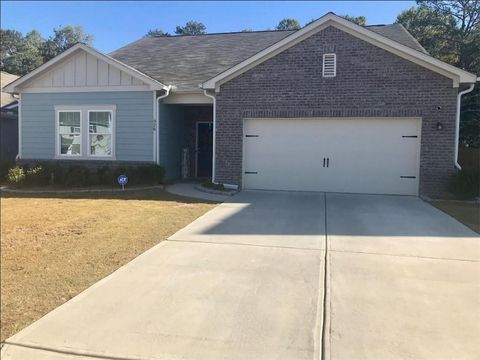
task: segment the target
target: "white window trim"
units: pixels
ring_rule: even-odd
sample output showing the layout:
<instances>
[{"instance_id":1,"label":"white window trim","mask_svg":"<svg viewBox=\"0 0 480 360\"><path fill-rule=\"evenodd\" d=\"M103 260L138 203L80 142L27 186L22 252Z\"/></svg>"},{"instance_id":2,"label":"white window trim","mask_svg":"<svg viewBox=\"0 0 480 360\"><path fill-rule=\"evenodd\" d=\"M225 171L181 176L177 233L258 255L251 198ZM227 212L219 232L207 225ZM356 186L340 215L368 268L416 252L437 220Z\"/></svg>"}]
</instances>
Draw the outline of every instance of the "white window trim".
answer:
<instances>
[{"instance_id":1,"label":"white window trim","mask_svg":"<svg viewBox=\"0 0 480 360\"><path fill-rule=\"evenodd\" d=\"M85 105L55 105L55 159L82 160L93 160L91 161L100 160L116 160L116 105ZM90 111L110 111L112 114L112 156L102 156L90 155L89 140L89 130L88 123L89 119L88 115ZM80 112L81 146L81 155L75 155L61 154L59 135L59 112Z\"/></svg>"},{"instance_id":2,"label":"white window trim","mask_svg":"<svg viewBox=\"0 0 480 360\"><path fill-rule=\"evenodd\" d=\"M61 158L80 158L83 150L82 131L82 112L80 109L71 107L73 108L67 109L56 109L56 124L55 129L56 143L55 141L56 147L56 155ZM79 113L80 115L80 142L80 154L62 154L61 151L60 130L59 132L60 125L59 118L59 113L66 113L70 112Z\"/></svg>"},{"instance_id":3,"label":"white window trim","mask_svg":"<svg viewBox=\"0 0 480 360\"><path fill-rule=\"evenodd\" d=\"M334 53L327 53L323 55L322 70L322 77L329 78L336 77L336 65L337 63L336 58L336 54ZM333 60L334 64L333 65L333 75L327 74L325 74L326 66L325 67L326 57L329 56L333 56Z\"/></svg>"},{"instance_id":4,"label":"white window trim","mask_svg":"<svg viewBox=\"0 0 480 360\"><path fill-rule=\"evenodd\" d=\"M88 143L87 150L87 154L89 158L93 158L97 159L102 158L106 158L111 159L114 155L114 145L115 125L114 117L115 115L113 109L106 110L104 109L89 109L87 112L87 121L86 119L87 127L87 145ZM112 123L111 134L105 134L107 135L111 135L111 155L109 156L103 156L91 154L90 137L91 133L90 132L90 113L92 112L109 112L111 113Z\"/></svg>"}]
</instances>

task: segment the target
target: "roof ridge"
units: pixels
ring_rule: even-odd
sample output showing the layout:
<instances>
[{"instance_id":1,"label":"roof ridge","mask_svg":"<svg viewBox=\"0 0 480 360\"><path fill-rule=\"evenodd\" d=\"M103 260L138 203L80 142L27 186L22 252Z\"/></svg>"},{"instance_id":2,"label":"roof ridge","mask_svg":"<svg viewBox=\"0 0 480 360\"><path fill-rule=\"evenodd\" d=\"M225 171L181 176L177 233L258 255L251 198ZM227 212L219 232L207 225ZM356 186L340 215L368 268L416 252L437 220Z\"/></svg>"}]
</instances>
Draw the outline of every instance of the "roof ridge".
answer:
<instances>
[{"instance_id":1,"label":"roof ridge","mask_svg":"<svg viewBox=\"0 0 480 360\"><path fill-rule=\"evenodd\" d=\"M155 38L160 38L167 37L165 38L187 37L193 37L221 35L236 34L247 34L256 33L277 32L293 32L298 30L285 30L281 29L283 30L261 30L243 31L221 32L212 33L198 34L179 34L164 36L166 35L155 35L150 37Z\"/></svg>"}]
</instances>

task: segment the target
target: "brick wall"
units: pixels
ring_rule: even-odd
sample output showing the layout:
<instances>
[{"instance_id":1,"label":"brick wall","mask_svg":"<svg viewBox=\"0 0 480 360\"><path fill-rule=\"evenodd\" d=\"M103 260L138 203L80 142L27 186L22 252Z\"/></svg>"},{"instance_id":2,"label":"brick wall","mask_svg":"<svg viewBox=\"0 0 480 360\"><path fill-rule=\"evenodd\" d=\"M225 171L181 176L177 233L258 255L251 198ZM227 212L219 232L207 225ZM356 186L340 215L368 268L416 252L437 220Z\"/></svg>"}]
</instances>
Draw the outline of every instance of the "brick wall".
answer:
<instances>
[{"instance_id":1,"label":"brick wall","mask_svg":"<svg viewBox=\"0 0 480 360\"><path fill-rule=\"evenodd\" d=\"M406 60L332 27L329 27L222 85L217 97L216 178L218 182L241 185L242 173L242 135L243 119L250 117L272 118L279 117L293 118L298 117L422 117L422 134L420 176L420 194L435 196L443 194L448 179L453 172L455 113L457 89L452 87L452 80ZM337 56L337 76L333 78L322 78L322 55L327 52L335 52ZM437 130L437 122L442 122L443 130Z\"/></svg>"}]
</instances>

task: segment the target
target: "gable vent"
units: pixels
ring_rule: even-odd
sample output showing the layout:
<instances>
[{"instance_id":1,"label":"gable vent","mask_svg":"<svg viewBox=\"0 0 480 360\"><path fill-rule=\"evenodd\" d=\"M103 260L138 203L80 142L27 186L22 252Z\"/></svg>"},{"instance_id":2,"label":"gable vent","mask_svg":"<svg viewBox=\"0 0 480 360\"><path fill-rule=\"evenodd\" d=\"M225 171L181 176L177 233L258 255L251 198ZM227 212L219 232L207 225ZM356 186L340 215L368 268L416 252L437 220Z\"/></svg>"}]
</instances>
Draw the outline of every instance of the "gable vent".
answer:
<instances>
[{"instance_id":1,"label":"gable vent","mask_svg":"<svg viewBox=\"0 0 480 360\"><path fill-rule=\"evenodd\" d=\"M335 77L336 75L336 54L332 53L328 54L324 54L323 57L323 77Z\"/></svg>"}]
</instances>

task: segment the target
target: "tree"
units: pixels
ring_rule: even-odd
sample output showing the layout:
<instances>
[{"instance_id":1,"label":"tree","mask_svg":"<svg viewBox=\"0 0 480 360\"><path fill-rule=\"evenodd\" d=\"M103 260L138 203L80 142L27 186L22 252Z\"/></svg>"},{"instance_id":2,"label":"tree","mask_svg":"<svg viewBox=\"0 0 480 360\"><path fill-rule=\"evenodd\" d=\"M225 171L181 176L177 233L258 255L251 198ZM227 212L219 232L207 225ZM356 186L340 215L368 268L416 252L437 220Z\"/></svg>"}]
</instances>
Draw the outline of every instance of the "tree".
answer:
<instances>
[{"instance_id":1,"label":"tree","mask_svg":"<svg viewBox=\"0 0 480 360\"><path fill-rule=\"evenodd\" d=\"M361 26L365 26L367 22L367 18L364 16L351 16L347 14L348 15L340 16L343 18L356 24ZM318 19L313 19L308 22L304 25L306 26L312 23Z\"/></svg>"},{"instance_id":2,"label":"tree","mask_svg":"<svg viewBox=\"0 0 480 360\"><path fill-rule=\"evenodd\" d=\"M459 61L458 56L458 52L453 41L455 31L455 19L447 14L441 14L430 9L426 5L421 5L417 8L413 7L401 13L397 18L396 22L402 24L422 45L431 55L441 60L454 65L458 65Z\"/></svg>"},{"instance_id":3,"label":"tree","mask_svg":"<svg viewBox=\"0 0 480 360\"><path fill-rule=\"evenodd\" d=\"M21 64L17 55L18 51L21 46L23 40L23 36L20 32L13 30L8 30L0 29L0 34L1 38L0 45L0 66L1 70L10 73L18 75L21 74Z\"/></svg>"},{"instance_id":4,"label":"tree","mask_svg":"<svg viewBox=\"0 0 480 360\"><path fill-rule=\"evenodd\" d=\"M145 36L146 37L159 37L172 36L167 32L162 31L164 30L159 29L155 28L157 29L150 29Z\"/></svg>"},{"instance_id":5,"label":"tree","mask_svg":"<svg viewBox=\"0 0 480 360\"><path fill-rule=\"evenodd\" d=\"M91 45L93 41L93 36L85 33L82 26L66 26L62 28L53 29L54 35L49 38L43 45L42 49L43 59L45 62L56 56L74 45L78 43L83 43L89 45Z\"/></svg>"},{"instance_id":6,"label":"tree","mask_svg":"<svg viewBox=\"0 0 480 360\"><path fill-rule=\"evenodd\" d=\"M174 32L178 35L196 35L205 34L206 32L206 27L203 23L192 20L189 20L183 27L181 26L177 26Z\"/></svg>"},{"instance_id":7,"label":"tree","mask_svg":"<svg viewBox=\"0 0 480 360\"><path fill-rule=\"evenodd\" d=\"M301 28L301 26L297 19L290 18L284 18L278 23L275 29L278 30L297 30Z\"/></svg>"},{"instance_id":8,"label":"tree","mask_svg":"<svg viewBox=\"0 0 480 360\"><path fill-rule=\"evenodd\" d=\"M402 12L397 18L397 22L403 25L422 45L431 55L455 66L459 67L476 74L480 74L480 4L479 0L432 1L421 0L416 2L418 6ZM478 86L474 91L464 96L461 109L460 142L469 146L480 147L480 91Z\"/></svg>"},{"instance_id":9,"label":"tree","mask_svg":"<svg viewBox=\"0 0 480 360\"><path fill-rule=\"evenodd\" d=\"M367 21L366 17L364 16L356 16L344 15L343 18L356 24L361 26L365 26Z\"/></svg>"},{"instance_id":10,"label":"tree","mask_svg":"<svg viewBox=\"0 0 480 360\"><path fill-rule=\"evenodd\" d=\"M28 73L43 64L43 57L41 51L42 45L44 42L44 40L39 32L35 30L30 31L32 32L27 33L22 42L17 54L21 64L20 69L20 73L24 74Z\"/></svg>"}]
</instances>

